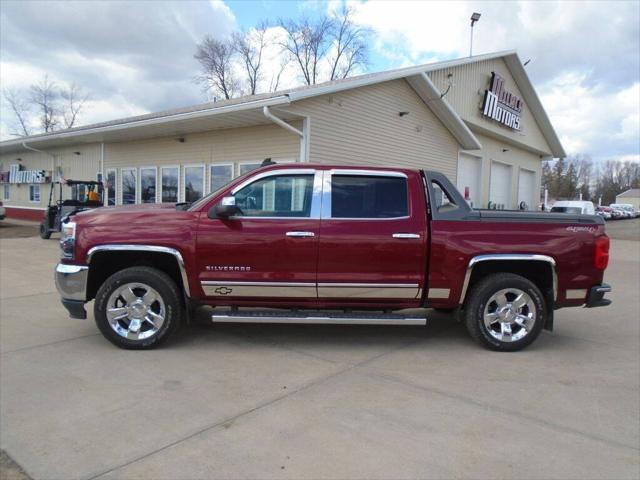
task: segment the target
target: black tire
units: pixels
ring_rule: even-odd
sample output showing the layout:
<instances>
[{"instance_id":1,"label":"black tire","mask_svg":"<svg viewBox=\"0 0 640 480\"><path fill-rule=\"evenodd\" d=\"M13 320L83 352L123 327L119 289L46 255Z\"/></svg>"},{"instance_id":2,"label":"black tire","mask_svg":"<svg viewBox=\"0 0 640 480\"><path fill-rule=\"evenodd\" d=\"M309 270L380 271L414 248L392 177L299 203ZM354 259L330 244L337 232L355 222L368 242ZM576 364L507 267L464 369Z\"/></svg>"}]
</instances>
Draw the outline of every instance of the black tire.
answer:
<instances>
[{"instance_id":1,"label":"black tire","mask_svg":"<svg viewBox=\"0 0 640 480\"><path fill-rule=\"evenodd\" d=\"M546 321L546 304L543 296L539 289L533 282L519 275L508 273L491 274L474 285L469 293L464 312L464 320L468 331L472 338L487 348L497 351L515 351L523 349L534 341L539 335L543 328ZM503 341L495 337L485 325L484 316L487 304L495 293L508 289L517 289L527 294L535 307L534 321L528 332L521 339L509 341ZM494 331L496 336L500 333Z\"/></svg>"},{"instance_id":2,"label":"black tire","mask_svg":"<svg viewBox=\"0 0 640 480\"><path fill-rule=\"evenodd\" d=\"M94 315L97 326L103 335L113 344L123 349L151 349L166 341L179 327L182 322L183 314L183 305L181 299L181 294L176 284L166 273L150 267L131 267L115 273L105 280L97 292L94 305ZM126 338L117 333L110 323L107 317L107 306L110 297L118 288L129 283L143 284L155 290L160 296L165 308L164 322L152 336L144 339L135 340Z\"/></svg>"},{"instance_id":3,"label":"black tire","mask_svg":"<svg viewBox=\"0 0 640 480\"><path fill-rule=\"evenodd\" d=\"M51 233L44 221L40 223L39 232L41 238L44 239L48 239L51 237Z\"/></svg>"}]
</instances>

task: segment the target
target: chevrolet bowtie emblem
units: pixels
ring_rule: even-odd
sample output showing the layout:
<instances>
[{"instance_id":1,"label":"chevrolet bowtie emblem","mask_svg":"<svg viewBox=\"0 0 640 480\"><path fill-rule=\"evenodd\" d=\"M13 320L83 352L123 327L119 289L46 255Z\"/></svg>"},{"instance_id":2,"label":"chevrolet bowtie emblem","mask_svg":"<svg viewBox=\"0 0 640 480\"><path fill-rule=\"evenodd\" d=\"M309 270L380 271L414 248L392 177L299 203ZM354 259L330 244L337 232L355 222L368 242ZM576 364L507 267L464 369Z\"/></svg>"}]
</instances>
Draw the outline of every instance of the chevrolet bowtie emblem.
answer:
<instances>
[{"instance_id":1,"label":"chevrolet bowtie emblem","mask_svg":"<svg viewBox=\"0 0 640 480\"><path fill-rule=\"evenodd\" d=\"M226 287L222 286L224 287L219 287L214 290L215 293L221 295L228 295L228 294L232 293L233 290L230 288Z\"/></svg>"}]
</instances>

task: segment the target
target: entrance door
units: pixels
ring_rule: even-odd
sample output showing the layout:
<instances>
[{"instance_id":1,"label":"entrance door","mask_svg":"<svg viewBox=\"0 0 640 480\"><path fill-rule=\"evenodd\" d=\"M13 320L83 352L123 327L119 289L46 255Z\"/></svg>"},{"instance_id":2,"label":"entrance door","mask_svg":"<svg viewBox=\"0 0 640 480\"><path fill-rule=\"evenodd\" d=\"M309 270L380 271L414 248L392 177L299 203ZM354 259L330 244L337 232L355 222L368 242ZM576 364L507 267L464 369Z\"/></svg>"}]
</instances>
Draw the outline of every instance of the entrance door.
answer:
<instances>
[{"instance_id":1,"label":"entrance door","mask_svg":"<svg viewBox=\"0 0 640 480\"><path fill-rule=\"evenodd\" d=\"M244 301L291 299L316 302L316 276L321 180L321 173L316 176L315 170L277 169L260 174L235 188L231 193L242 214L226 219L209 219L205 212L200 220L197 244L199 277L204 294L222 304L232 304Z\"/></svg>"},{"instance_id":2,"label":"entrance door","mask_svg":"<svg viewBox=\"0 0 640 480\"><path fill-rule=\"evenodd\" d=\"M358 170L337 169L324 172L323 195L318 262L318 299L323 306L335 303L340 305L393 304L405 304L418 305L421 297L426 257L426 221L424 209L424 198L419 195L425 191L417 174L408 177L405 173Z\"/></svg>"},{"instance_id":3,"label":"entrance door","mask_svg":"<svg viewBox=\"0 0 640 480\"><path fill-rule=\"evenodd\" d=\"M482 208L481 203L482 199L481 186L481 166L482 158L463 153L460 153L459 156L457 178L457 187L461 194L469 201L472 208ZM468 199L466 197L467 190L469 194Z\"/></svg>"}]
</instances>

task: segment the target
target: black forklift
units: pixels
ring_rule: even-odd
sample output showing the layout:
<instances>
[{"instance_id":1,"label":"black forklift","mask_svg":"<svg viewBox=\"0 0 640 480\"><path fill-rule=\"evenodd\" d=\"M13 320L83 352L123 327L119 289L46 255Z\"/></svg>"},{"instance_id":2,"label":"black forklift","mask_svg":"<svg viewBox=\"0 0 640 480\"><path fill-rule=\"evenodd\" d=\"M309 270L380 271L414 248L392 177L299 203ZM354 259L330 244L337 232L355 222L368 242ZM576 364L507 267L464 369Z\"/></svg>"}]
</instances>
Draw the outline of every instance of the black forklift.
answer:
<instances>
[{"instance_id":1,"label":"black forklift","mask_svg":"<svg viewBox=\"0 0 640 480\"><path fill-rule=\"evenodd\" d=\"M46 210L45 215L40 225L40 236L44 239L49 239L52 233L60 232L63 219L69 215L84 210L98 208L103 206L103 195L104 191L102 182L93 181L67 180L62 182L52 182L49 198L48 206ZM63 200L63 186L71 187L71 198ZM58 190L58 199L54 201L55 191Z\"/></svg>"}]
</instances>

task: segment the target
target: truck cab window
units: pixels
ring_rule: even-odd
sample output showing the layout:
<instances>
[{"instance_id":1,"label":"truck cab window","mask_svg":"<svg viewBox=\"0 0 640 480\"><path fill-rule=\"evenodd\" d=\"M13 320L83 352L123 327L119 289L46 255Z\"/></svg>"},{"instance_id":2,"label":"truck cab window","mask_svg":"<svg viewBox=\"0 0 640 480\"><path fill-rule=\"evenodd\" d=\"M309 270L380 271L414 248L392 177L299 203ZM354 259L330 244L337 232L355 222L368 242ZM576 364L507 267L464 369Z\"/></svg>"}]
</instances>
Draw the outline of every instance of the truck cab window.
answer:
<instances>
[{"instance_id":1,"label":"truck cab window","mask_svg":"<svg viewBox=\"0 0 640 480\"><path fill-rule=\"evenodd\" d=\"M394 218L408 216L408 200L407 179L403 177L384 176L348 175L333 174L332 178L331 197L331 218Z\"/></svg>"},{"instance_id":2,"label":"truck cab window","mask_svg":"<svg viewBox=\"0 0 640 480\"><path fill-rule=\"evenodd\" d=\"M243 188L235 194L236 204L242 211L244 217L310 217L314 175L276 175L258 180Z\"/></svg>"}]
</instances>

